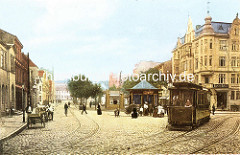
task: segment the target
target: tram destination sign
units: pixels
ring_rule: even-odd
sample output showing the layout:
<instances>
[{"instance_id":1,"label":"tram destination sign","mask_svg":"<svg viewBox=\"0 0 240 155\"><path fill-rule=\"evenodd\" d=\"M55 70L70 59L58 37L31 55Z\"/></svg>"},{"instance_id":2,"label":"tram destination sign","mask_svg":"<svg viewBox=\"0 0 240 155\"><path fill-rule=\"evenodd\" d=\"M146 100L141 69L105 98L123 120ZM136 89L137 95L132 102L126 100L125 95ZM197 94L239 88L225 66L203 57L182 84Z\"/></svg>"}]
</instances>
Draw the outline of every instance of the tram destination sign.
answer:
<instances>
[{"instance_id":1,"label":"tram destination sign","mask_svg":"<svg viewBox=\"0 0 240 155\"><path fill-rule=\"evenodd\" d=\"M213 87L216 88L229 88L229 85L227 84L213 84Z\"/></svg>"}]
</instances>

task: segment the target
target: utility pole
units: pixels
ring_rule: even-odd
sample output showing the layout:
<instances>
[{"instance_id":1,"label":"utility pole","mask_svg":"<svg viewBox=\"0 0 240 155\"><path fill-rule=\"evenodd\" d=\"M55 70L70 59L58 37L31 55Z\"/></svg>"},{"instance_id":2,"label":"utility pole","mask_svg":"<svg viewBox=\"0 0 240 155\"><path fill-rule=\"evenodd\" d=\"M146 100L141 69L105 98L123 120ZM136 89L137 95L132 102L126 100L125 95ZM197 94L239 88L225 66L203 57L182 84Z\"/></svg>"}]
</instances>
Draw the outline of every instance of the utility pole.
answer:
<instances>
[{"instance_id":1,"label":"utility pole","mask_svg":"<svg viewBox=\"0 0 240 155\"><path fill-rule=\"evenodd\" d=\"M29 53L27 54L28 60L28 80L27 78L28 82L28 86L27 90L28 88L27 95L27 107L30 106L32 107L31 102L30 103L31 98L30 85L30 64L29 66L30 62Z\"/></svg>"},{"instance_id":2,"label":"utility pole","mask_svg":"<svg viewBox=\"0 0 240 155\"><path fill-rule=\"evenodd\" d=\"M24 96L24 85L22 85L22 105L23 117L23 121L25 124L25 109Z\"/></svg>"}]
</instances>

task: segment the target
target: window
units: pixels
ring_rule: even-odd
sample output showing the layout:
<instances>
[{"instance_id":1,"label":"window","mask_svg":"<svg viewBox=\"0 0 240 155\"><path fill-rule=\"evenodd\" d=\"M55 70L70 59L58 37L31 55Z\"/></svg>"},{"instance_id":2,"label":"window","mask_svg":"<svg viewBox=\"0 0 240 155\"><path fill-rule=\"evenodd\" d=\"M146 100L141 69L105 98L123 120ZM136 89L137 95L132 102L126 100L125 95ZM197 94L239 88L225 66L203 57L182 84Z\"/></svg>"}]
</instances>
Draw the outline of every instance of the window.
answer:
<instances>
[{"instance_id":1,"label":"window","mask_svg":"<svg viewBox=\"0 0 240 155\"><path fill-rule=\"evenodd\" d=\"M239 34L238 28L235 28L234 30L234 34L237 35Z\"/></svg>"},{"instance_id":2,"label":"window","mask_svg":"<svg viewBox=\"0 0 240 155\"><path fill-rule=\"evenodd\" d=\"M234 100L235 98L235 91L231 91L231 100Z\"/></svg>"},{"instance_id":3,"label":"window","mask_svg":"<svg viewBox=\"0 0 240 155\"><path fill-rule=\"evenodd\" d=\"M240 74L237 74L237 76L236 83L240 83Z\"/></svg>"},{"instance_id":4,"label":"window","mask_svg":"<svg viewBox=\"0 0 240 155\"><path fill-rule=\"evenodd\" d=\"M236 91L236 99L239 100L240 98L240 91Z\"/></svg>"},{"instance_id":5,"label":"window","mask_svg":"<svg viewBox=\"0 0 240 155\"><path fill-rule=\"evenodd\" d=\"M194 79L197 84L198 82L198 75L196 75Z\"/></svg>"},{"instance_id":6,"label":"window","mask_svg":"<svg viewBox=\"0 0 240 155\"><path fill-rule=\"evenodd\" d=\"M223 66L221 67L225 66L225 56L220 56L219 59L219 66Z\"/></svg>"},{"instance_id":7,"label":"window","mask_svg":"<svg viewBox=\"0 0 240 155\"><path fill-rule=\"evenodd\" d=\"M220 40L220 45L219 49L225 51L227 50L227 41L225 40Z\"/></svg>"},{"instance_id":8,"label":"window","mask_svg":"<svg viewBox=\"0 0 240 155\"><path fill-rule=\"evenodd\" d=\"M240 66L240 57L236 57L238 58L235 60L237 60L236 65L236 66Z\"/></svg>"},{"instance_id":9,"label":"window","mask_svg":"<svg viewBox=\"0 0 240 155\"><path fill-rule=\"evenodd\" d=\"M209 66L212 66L212 56L210 54L209 59Z\"/></svg>"},{"instance_id":10,"label":"window","mask_svg":"<svg viewBox=\"0 0 240 155\"><path fill-rule=\"evenodd\" d=\"M184 70L186 71L188 66L187 65L187 61L185 61L184 66Z\"/></svg>"},{"instance_id":11,"label":"window","mask_svg":"<svg viewBox=\"0 0 240 155\"><path fill-rule=\"evenodd\" d=\"M4 55L5 57L4 51L0 51L0 67L3 68L4 68L4 67L5 61L4 63L5 60Z\"/></svg>"},{"instance_id":12,"label":"window","mask_svg":"<svg viewBox=\"0 0 240 155\"><path fill-rule=\"evenodd\" d=\"M189 68L191 71L192 67L192 60L190 60L189 64Z\"/></svg>"},{"instance_id":13,"label":"window","mask_svg":"<svg viewBox=\"0 0 240 155\"><path fill-rule=\"evenodd\" d=\"M209 48L212 49L212 39L210 39L210 43L209 46L210 44Z\"/></svg>"},{"instance_id":14,"label":"window","mask_svg":"<svg viewBox=\"0 0 240 155\"><path fill-rule=\"evenodd\" d=\"M196 58L195 63L195 69L198 69L198 58Z\"/></svg>"},{"instance_id":15,"label":"window","mask_svg":"<svg viewBox=\"0 0 240 155\"><path fill-rule=\"evenodd\" d=\"M237 51L237 42L236 41L232 41L232 51Z\"/></svg>"},{"instance_id":16,"label":"window","mask_svg":"<svg viewBox=\"0 0 240 155\"><path fill-rule=\"evenodd\" d=\"M204 57L204 63L206 67L207 65L207 56Z\"/></svg>"},{"instance_id":17,"label":"window","mask_svg":"<svg viewBox=\"0 0 240 155\"><path fill-rule=\"evenodd\" d=\"M234 84L235 83L235 79L236 75L235 74L231 74L231 83Z\"/></svg>"},{"instance_id":18,"label":"window","mask_svg":"<svg viewBox=\"0 0 240 155\"><path fill-rule=\"evenodd\" d=\"M205 83L209 83L209 77L205 77Z\"/></svg>"},{"instance_id":19,"label":"window","mask_svg":"<svg viewBox=\"0 0 240 155\"><path fill-rule=\"evenodd\" d=\"M225 74L219 74L219 83L225 83Z\"/></svg>"},{"instance_id":20,"label":"window","mask_svg":"<svg viewBox=\"0 0 240 155\"><path fill-rule=\"evenodd\" d=\"M237 62L236 57L232 57L231 60L231 66L235 67L236 65L237 67Z\"/></svg>"}]
</instances>

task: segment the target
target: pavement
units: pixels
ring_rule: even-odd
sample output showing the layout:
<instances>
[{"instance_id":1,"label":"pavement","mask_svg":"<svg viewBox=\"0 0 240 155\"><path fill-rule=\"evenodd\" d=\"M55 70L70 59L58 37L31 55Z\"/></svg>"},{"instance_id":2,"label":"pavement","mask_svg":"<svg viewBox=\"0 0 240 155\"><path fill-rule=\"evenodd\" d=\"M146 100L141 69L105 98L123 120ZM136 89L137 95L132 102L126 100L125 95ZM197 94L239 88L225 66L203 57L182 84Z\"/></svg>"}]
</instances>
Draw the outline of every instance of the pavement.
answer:
<instances>
[{"instance_id":1,"label":"pavement","mask_svg":"<svg viewBox=\"0 0 240 155\"><path fill-rule=\"evenodd\" d=\"M9 138L10 138L16 134L20 132L26 127L26 122L24 123L22 122L23 118L23 116L21 115L15 115L11 116L5 116L1 118L0 119L0 142L1 142L8 139Z\"/></svg>"},{"instance_id":2,"label":"pavement","mask_svg":"<svg viewBox=\"0 0 240 155\"><path fill-rule=\"evenodd\" d=\"M185 132L178 132L166 131L167 115L163 118L141 117L137 119L131 119L130 115L127 115L122 111L119 118L115 118L112 111L103 112L103 116L97 116L97 112L89 108L88 114L82 115L80 110L74 107L70 107L67 118L64 114L63 106L61 105L55 109L54 120L46 123L46 127L44 129L39 123L28 129L26 129L26 123L22 123L22 115L16 115L11 117L7 116L2 118L4 125L0 118L0 154L22 154L80 154L84 153L88 154L92 153L113 154L119 154L158 153L178 153L183 152L188 153L192 151L188 149L181 151L182 146L187 146L190 144L181 144L178 142L187 142L191 139L198 141L201 145L205 147L205 139L212 139L211 145L208 149L205 149L206 153L227 153L237 153L239 150L240 138L238 139L239 132L230 135L235 129L235 117L230 119L230 114L240 114L240 112L216 111L216 115L212 116L210 123L193 132L189 132L193 135L180 136ZM222 148L227 143L223 140L220 145L212 145L212 144L221 139L234 142L233 147L227 146L225 152ZM166 147L164 141L171 142L172 148L167 148L167 144ZM178 137L179 141L174 141L175 137ZM216 128L219 133L215 134ZM154 145L161 144L161 147ZM213 135L217 138L213 139L212 135ZM229 127L230 132L226 130ZM226 118L227 121L222 121ZM174 152L169 152L170 149ZM237 138L236 141L232 139ZM224 123L224 125L218 125Z\"/></svg>"}]
</instances>

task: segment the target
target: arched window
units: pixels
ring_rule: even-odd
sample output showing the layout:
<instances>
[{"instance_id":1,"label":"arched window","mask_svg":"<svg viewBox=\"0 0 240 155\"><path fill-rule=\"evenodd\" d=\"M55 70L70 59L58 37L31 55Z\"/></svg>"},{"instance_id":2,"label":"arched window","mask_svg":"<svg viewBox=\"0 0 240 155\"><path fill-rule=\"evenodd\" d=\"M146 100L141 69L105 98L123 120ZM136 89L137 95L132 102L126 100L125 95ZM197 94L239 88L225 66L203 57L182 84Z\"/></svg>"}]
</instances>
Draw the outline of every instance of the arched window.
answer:
<instances>
[{"instance_id":1,"label":"arched window","mask_svg":"<svg viewBox=\"0 0 240 155\"><path fill-rule=\"evenodd\" d=\"M234 34L237 35L239 34L239 32L238 28L235 28L234 30Z\"/></svg>"}]
</instances>

